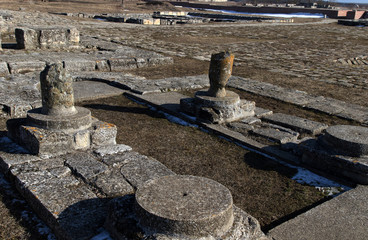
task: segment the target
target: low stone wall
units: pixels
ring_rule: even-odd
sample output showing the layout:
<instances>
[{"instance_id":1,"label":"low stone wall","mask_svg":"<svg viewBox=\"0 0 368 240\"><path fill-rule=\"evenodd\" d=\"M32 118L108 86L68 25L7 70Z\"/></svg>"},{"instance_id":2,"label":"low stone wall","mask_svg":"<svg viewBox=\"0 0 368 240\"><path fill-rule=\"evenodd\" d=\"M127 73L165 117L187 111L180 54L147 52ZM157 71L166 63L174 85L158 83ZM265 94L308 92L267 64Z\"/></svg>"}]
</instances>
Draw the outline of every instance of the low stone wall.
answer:
<instances>
[{"instance_id":1,"label":"low stone wall","mask_svg":"<svg viewBox=\"0 0 368 240\"><path fill-rule=\"evenodd\" d=\"M15 34L17 43L17 47L20 49L34 50L35 49L61 49L77 47L80 39L79 35L79 31L75 28L22 28L15 28Z\"/></svg>"}]
</instances>

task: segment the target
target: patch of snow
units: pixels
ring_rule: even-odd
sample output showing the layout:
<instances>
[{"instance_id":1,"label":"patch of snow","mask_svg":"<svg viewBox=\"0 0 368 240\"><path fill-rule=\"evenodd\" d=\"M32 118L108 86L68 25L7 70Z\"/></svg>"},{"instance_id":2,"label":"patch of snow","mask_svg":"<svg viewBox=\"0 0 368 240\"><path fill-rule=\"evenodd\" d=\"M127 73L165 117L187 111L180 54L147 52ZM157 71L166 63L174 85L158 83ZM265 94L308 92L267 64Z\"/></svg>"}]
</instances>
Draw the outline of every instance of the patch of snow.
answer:
<instances>
[{"instance_id":1,"label":"patch of snow","mask_svg":"<svg viewBox=\"0 0 368 240\"><path fill-rule=\"evenodd\" d=\"M185 121L180 118L174 116L161 111L159 111L159 113L164 115L166 119L170 121L171 122L184 126L186 126L198 128L198 125L189 123L190 122Z\"/></svg>"}]
</instances>

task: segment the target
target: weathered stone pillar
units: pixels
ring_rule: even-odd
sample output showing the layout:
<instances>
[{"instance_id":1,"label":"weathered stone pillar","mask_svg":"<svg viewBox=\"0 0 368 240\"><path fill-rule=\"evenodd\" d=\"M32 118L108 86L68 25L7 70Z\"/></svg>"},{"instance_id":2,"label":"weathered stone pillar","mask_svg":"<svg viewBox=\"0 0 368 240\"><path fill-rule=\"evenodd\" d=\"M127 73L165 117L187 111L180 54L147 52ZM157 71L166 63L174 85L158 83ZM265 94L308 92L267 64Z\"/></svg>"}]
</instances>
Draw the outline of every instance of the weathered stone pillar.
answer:
<instances>
[{"instance_id":1,"label":"weathered stone pillar","mask_svg":"<svg viewBox=\"0 0 368 240\"><path fill-rule=\"evenodd\" d=\"M234 55L227 51L226 52L222 52L217 54L212 54L211 59L209 71L210 87L208 91L209 95L213 97L224 97L226 96L226 92L225 87L232 73L232 68L234 59Z\"/></svg>"},{"instance_id":2,"label":"weathered stone pillar","mask_svg":"<svg viewBox=\"0 0 368 240\"><path fill-rule=\"evenodd\" d=\"M181 110L186 113L195 115L198 122L220 123L237 121L243 118L254 116L255 102L251 101L241 100L238 94L234 92L225 90L225 87L231 75L234 58L234 55L227 51L226 51L215 54L212 54L209 71L210 87L208 91L197 91L194 98L180 99Z\"/></svg>"},{"instance_id":3,"label":"weathered stone pillar","mask_svg":"<svg viewBox=\"0 0 368 240\"><path fill-rule=\"evenodd\" d=\"M74 98L73 87L72 85L73 81L70 75L66 71L62 63L58 63L46 66L45 70L41 72L40 78L41 84L42 106L42 113L49 115L61 115L65 116L72 115L76 113L76 109L74 106Z\"/></svg>"}]
</instances>

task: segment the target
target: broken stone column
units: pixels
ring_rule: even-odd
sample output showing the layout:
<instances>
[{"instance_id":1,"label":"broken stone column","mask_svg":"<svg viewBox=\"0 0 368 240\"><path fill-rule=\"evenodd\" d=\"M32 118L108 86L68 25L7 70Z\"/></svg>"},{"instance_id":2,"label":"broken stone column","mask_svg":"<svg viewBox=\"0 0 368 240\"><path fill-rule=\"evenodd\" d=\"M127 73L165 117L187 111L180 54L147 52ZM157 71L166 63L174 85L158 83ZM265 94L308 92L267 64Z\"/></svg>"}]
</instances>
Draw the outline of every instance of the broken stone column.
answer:
<instances>
[{"instance_id":1,"label":"broken stone column","mask_svg":"<svg viewBox=\"0 0 368 240\"><path fill-rule=\"evenodd\" d=\"M206 178L200 177L180 175L170 175L148 181L138 188L134 197L125 197L114 200L111 204L107 219L105 225L114 239L131 239L135 236L140 236L140 239L165 239L169 240L202 239L222 239L227 240L234 239L267 239L260 229L258 221L233 205L232 195L226 187L212 180Z\"/></svg>"},{"instance_id":2,"label":"broken stone column","mask_svg":"<svg viewBox=\"0 0 368 240\"><path fill-rule=\"evenodd\" d=\"M182 111L196 116L198 121L213 123L220 123L236 121L254 115L255 103L251 101L241 100L238 94L234 92L225 90L225 87L231 75L234 57L234 55L229 52L223 52L211 55L211 60L209 72L210 86L209 91L197 91L194 98L186 99L182 99L180 103Z\"/></svg>"},{"instance_id":3,"label":"broken stone column","mask_svg":"<svg viewBox=\"0 0 368 240\"><path fill-rule=\"evenodd\" d=\"M8 133L9 137L26 147L32 154L47 155L58 155L67 153L77 149L85 149L92 146L96 146L116 144L116 136L117 130L115 125L101 122L96 119L92 120L90 111L86 108L74 106L73 82L71 77L64 67L62 63L47 65L40 75L42 103L42 107L27 111L27 120L20 120L8 121Z\"/></svg>"},{"instance_id":4,"label":"broken stone column","mask_svg":"<svg viewBox=\"0 0 368 240\"><path fill-rule=\"evenodd\" d=\"M208 91L208 95L214 97L224 97L226 96L226 92L225 87L232 73L232 69L233 65L234 55L228 52L222 52L220 53L211 55L211 59L209 71L210 87Z\"/></svg>"},{"instance_id":5,"label":"broken stone column","mask_svg":"<svg viewBox=\"0 0 368 240\"><path fill-rule=\"evenodd\" d=\"M47 66L44 71L41 72L40 77L41 88L42 102L42 113L48 115L62 115L66 116L75 114L77 112L74 106L74 98L73 87L72 85L73 81L70 75L66 71L63 67L62 63Z\"/></svg>"},{"instance_id":6,"label":"broken stone column","mask_svg":"<svg viewBox=\"0 0 368 240\"><path fill-rule=\"evenodd\" d=\"M42 107L41 109L35 109L28 112L27 117L28 123L34 126L46 129L58 130L66 132L72 132L89 128L91 125L91 114L88 109L74 106L74 97L72 85L73 81L70 75L66 71L62 63L57 63L46 66L45 70L41 72L40 77L41 85Z\"/></svg>"}]
</instances>

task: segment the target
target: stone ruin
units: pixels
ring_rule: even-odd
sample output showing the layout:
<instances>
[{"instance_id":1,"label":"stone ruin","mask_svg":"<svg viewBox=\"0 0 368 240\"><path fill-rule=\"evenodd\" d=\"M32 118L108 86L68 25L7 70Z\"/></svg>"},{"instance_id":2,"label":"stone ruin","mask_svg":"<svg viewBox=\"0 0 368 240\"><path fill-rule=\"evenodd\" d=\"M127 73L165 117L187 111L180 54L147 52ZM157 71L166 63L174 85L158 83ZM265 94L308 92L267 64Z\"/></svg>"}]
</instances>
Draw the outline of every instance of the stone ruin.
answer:
<instances>
[{"instance_id":1,"label":"stone ruin","mask_svg":"<svg viewBox=\"0 0 368 240\"><path fill-rule=\"evenodd\" d=\"M328 127L325 131L325 134L320 136L317 141L313 140L307 141L300 145L300 150L302 153L302 163L303 163L333 175L338 175L341 177L349 179L360 184L368 184L368 128L359 126L345 125L336 125Z\"/></svg>"},{"instance_id":2,"label":"stone ruin","mask_svg":"<svg viewBox=\"0 0 368 240\"><path fill-rule=\"evenodd\" d=\"M206 178L200 177L180 175L169 175L148 181L138 188L134 197L130 195L120 198L114 199L110 204L109 213L105 223L105 227L115 239L121 240L126 239L155 239L159 240L220 239L226 240L251 239L264 240L268 239L261 230L257 220L240 209L233 205L232 195L228 189L222 185L212 180Z\"/></svg>"},{"instance_id":3,"label":"stone ruin","mask_svg":"<svg viewBox=\"0 0 368 240\"><path fill-rule=\"evenodd\" d=\"M102 145L115 144L117 130L115 125L99 121L91 116L91 112L86 108L74 106L74 96L72 84L73 80L61 63L48 65L40 75L42 102L42 107L34 109L28 111L26 119L17 119L9 120L7 123L9 137L27 148L32 154L45 155L54 155L67 153L77 149L86 149L96 145Z\"/></svg>"},{"instance_id":4,"label":"stone ruin","mask_svg":"<svg viewBox=\"0 0 368 240\"><path fill-rule=\"evenodd\" d=\"M120 160L129 162L119 171L106 169L119 167L118 160L124 155L108 156L117 163L105 166L107 159L103 158L104 164L87 151L91 148L102 157L106 152L128 152L132 149L127 146L117 146L115 140L117 131L116 126L92 118L89 109L74 106L74 97L71 77L61 63L48 64L40 74L42 107L28 111L27 119L11 119L7 123L9 137L27 149L33 154L42 157L33 163L27 162L12 166L12 158L6 157L1 159L11 166L11 172L21 178L22 192L30 203L61 239L86 239L85 234L91 234L93 228L84 226L80 223L76 224L79 237L71 236L67 227L77 221L75 214L81 217L85 214L90 218L94 214L87 213L96 203L99 211L105 210L97 219L106 216L104 227L114 239L161 239L184 240L193 239L256 240L268 239L261 230L257 220L242 210L233 205L232 195L226 187L210 179L199 177L177 175L156 161L133 153L128 153L129 158ZM80 188L79 183L71 179L69 167L85 182L97 187L97 192L106 192L107 196L113 191L113 196L121 196L109 201L107 208L101 207L98 199L93 199L93 193L88 191L78 198L88 197L87 202L91 202L91 207L79 211L76 206L85 203L70 199L70 206L66 203L60 204L60 197L54 197L66 192L70 194L70 187ZM58 184L58 190L53 187L45 189L39 180L46 177L46 183ZM111 175L106 181L98 180L105 172ZM139 158L143 160L137 171L135 163ZM43 168L48 170L50 166L53 172L49 177ZM95 221L91 219L83 220L89 224ZM61 166L59 161L64 158L66 162ZM124 186L120 193L116 193L115 188L119 189ZM139 184L135 183L134 178L141 179ZM223 94L222 88L223 84L217 89ZM133 187L138 188L132 196ZM115 186L107 186L108 182ZM128 171L131 164L133 168ZM67 215L70 210L72 215ZM25 174L23 167L27 169Z\"/></svg>"},{"instance_id":5,"label":"stone ruin","mask_svg":"<svg viewBox=\"0 0 368 240\"><path fill-rule=\"evenodd\" d=\"M216 54L212 54L209 71L210 87L208 91L196 91L195 98L181 99L180 104L182 111L188 113L197 117L200 121L212 123L220 123L236 121L246 117L254 116L255 102L240 99L239 95L232 91L226 91L225 87L231 75L234 58L234 55L229 52L223 52Z\"/></svg>"},{"instance_id":6,"label":"stone ruin","mask_svg":"<svg viewBox=\"0 0 368 240\"><path fill-rule=\"evenodd\" d=\"M17 44L18 49L32 50L39 49L59 49L78 48L80 37L79 31L75 28L55 27L48 27L30 28L24 27L22 28L16 28L15 33Z\"/></svg>"}]
</instances>

